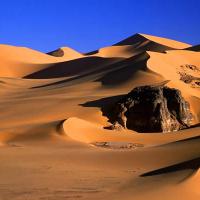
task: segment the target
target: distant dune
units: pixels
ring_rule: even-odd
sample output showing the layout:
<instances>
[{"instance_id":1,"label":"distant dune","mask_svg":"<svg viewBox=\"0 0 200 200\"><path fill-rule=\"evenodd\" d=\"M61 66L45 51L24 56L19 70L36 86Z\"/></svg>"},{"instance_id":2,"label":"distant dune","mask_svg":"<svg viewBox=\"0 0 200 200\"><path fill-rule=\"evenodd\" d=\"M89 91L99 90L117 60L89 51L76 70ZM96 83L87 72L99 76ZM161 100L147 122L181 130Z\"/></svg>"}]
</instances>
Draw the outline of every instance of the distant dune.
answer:
<instances>
[{"instance_id":1,"label":"distant dune","mask_svg":"<svg viewBox=\"0 0 200 200\"><path fill-rule=\"evenodd\" d=\"M54 51L45 54L28 48L5 45L0 45L0 148L0 170L1 174L0 189L0 200L12 199L23 200L27 199L31 200L48 199L56 200L67 199L83 199L144 200L148 199L157 200L200 200L200 192L198 188L200 182L199 168L200 164L200 130L199 126L200 120L200 58L199 45L194 46L184 43L164 38L142 34L137 34L108 47L103 47L92 52L80 53L68 47L62 47ZM178 90L189 105L191 113L191 126L175 132L164 132L139 133L128 128L116 129L109 117L109 110L123 97L136 87L145 85L156 86L164 85Z\"/></svg>"}]
</instances>

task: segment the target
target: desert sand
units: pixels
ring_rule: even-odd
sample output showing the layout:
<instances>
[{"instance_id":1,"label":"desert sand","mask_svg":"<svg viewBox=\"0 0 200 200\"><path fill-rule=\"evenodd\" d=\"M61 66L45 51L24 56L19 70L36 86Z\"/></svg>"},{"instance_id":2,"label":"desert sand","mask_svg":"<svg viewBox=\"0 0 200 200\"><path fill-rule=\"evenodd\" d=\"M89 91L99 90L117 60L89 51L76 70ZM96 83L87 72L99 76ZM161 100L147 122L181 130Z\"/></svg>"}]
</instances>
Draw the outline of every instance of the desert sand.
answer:
<instances>
[{"instance_id":1,"label":"desert sand","mask_svg":"<svg viewBox=\"0 0 200 200\"><path fill-rule=\"evenodd\" d=\"M200 129L198 125L200 121L200 54L198 46L193 47L188 44L168 39L142 34L137 34L114 45L90 52L80 53L68 47L64 47L46 54L28 48L5 45L0 45L0 175L0 200L51 200L77 199L141 200L200 200L200 194ZM108 118L102 113L102 107L111 103L137 86L164 84L170 87L179 89L185 99L189 102L193 118L192 124L190 128L174 132L162 133L139 133L130 129L116 130L111 130L104 128L110 125Z\"/></svg>"}]
</instances>

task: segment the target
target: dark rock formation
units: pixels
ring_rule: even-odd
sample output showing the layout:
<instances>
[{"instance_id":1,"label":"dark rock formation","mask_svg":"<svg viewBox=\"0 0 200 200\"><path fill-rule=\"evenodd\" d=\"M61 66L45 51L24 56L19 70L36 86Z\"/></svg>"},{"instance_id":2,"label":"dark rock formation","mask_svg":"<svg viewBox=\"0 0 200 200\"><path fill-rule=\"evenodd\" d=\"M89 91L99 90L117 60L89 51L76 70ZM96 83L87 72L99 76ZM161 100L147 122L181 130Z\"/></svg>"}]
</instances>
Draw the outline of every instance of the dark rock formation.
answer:
<instances>
[{"instance_id":1,"label":"dark rock formation","mask_svg":"<svg viewBox=\"0 0 200 200\"><path fill-rule=\"evenodd\" d=\"M176 89L163 86L141 86L134 89L122 99L114 106L113 123L112 128L114 128L116 124L118 128L120 125L125 128L131 129L140 132L162 132L177 131L181 129L189 127L192 119L192 115L189 108L189 103L185 101L181 95L180 91Z\"/></svg>"}]
</instances>

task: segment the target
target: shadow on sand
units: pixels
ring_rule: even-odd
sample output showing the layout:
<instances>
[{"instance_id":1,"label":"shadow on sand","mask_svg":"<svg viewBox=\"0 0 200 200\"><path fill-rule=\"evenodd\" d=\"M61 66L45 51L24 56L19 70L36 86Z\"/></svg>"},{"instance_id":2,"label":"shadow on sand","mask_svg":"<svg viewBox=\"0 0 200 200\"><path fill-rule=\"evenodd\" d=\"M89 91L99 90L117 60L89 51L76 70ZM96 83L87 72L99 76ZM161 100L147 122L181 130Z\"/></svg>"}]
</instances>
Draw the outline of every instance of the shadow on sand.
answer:
<instances>
[{"instance_id":1,"label":"shadow on sand","mask_svg":"<svg viewBox=\"0 0 200 200\"><path fill-rule=\"evenodd\" d=\"M200 167L200 157L187 161L173 165L163 168L162 168L152 171L142 174L141 177L145 177L150 176L159 175L172 172L179 171L179 170L192 169L196 170L197 169Z\"/></svg>"},{"instance_id":2,"label":"shadow on sand","mask_svg":"<svg viewBox=\"0 0 200 200\"><path fill-rule=\"evenodd\" d=\"M81 106L86 107L96 107L100 108L103 114L103 116L104 116L108 117L109 121L109 122L113 123L114 122L113 119L114 119L113 112L110 111L112 110L114 105L126 95L118 95L116 96L115 96L103 98L96 100L87 102L83 104L80 104Z\"/></svg>"}]
</instances>

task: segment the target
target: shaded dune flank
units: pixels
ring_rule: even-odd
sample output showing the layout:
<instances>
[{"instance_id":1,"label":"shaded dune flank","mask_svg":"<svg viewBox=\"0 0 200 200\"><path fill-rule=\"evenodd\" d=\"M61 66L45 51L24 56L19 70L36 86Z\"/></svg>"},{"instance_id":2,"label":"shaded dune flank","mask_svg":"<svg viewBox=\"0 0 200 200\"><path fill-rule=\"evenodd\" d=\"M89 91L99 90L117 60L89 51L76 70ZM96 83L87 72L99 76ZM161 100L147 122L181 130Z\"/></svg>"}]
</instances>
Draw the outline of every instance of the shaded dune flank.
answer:
<instances>
[{"instance_id":1,"label":"shaded dune flank","mask_svg":"<svg viewBox=\"0 0 200 200\"><path fill-rule=\"evenodd\" d=\"M47 53L49 55L57 57L64 57L69 60L71 60L76 59L80 57L80 58L84 56L80 53L68 47L62 47L58 49Z\"/></svg>"},{"instance_id":2,"label":"shaded dune flank","mask_svg":"<svg viewBox=\"0 0 200 200\"><path fill-rule=\"evenodd\" d=\"M116 55L120 53L122 55L126 57L130 56L130 54L136 54L147 51L161 52L163 53L167 50L180 49L189 48L192 46L191 45L183 43L168 39L152 36L144 34L136 34L132 36L115 44L112 46L102 48L91 52L85 53L85 55L92 55L111 56Z\"/></svg>"},{"instance_id":3,"label":"shaded dune flank","mask_svg":"<svg viewBox=\"0 0 200 200\"><path fill-rule=\"evenodd\" d=\"M195 51L199 52L200 50L200 45L194 45L196 46L192 46L185 49L186 50Z\"/></svg>"},{"instance_id":4,"label":"shaded dune flank","mask_svg":"<svg viewBox=\"0 0 200 200\"><path fill-rule=\"evenodd\" d=\"M142 44L145 42L148 44L146 48L145 46L145 49L142 49L147 51L149 50L158 51L162 51L176 49L181 49L186 48L191 46L191 45L176 41L164 38L153 36L145 34L137 34L130 37L115 44L116 45L125 45L136 44L140 46L144 46L140 44Z\"/></svg>"},{"instance_id":5,"label":"shaded dune flank","mask_svg":"<svg viewBox=\"0 0 200 200\"><path fill-rule=\"evenodd\" d=\"M87 72L93 71L95 65L95 69L101 68L110 64L116 62L117 59L113 58L90 57L89 57L85 58L82 58L70 61L59 63L53 64L47 68L44 69L40 71L38 71L23 78L34 79L44 79L53 78L64 77L68 77L76 75L80 75L84 73L89 73Z\"/></svg>"},{"instance_id":6,"label":"shaded dune flank","mask_svg":"<svg viewBox=\"0 0 200 200\"><path fill-rule=\"evenodd\" d=\"M168 173L180 170L184 170L189 169L198 170L200 166L200 157L187 161L170 166L159 169L149 172L145 173L141 175L142 177L158 175L166 173Z\"/></svg>"},{"instance_id":7,"label":"shaded dune flank","mask_svg":"<svg viewBox=\"0 0 200 200\"><path fill-rule=\"evenodd\" d=\"M181 200L200 200L200 195L198 191L199 179L200 150L199 145L200 129L199 125L200 121L200 59L199 45L195 46L168 39L142 34L136 34L111 46L105 47L86 53L80 53L68 47L63 47L48 53L39 52L28 48L5 45L0 45L0 148L0 171L4 172L1 177L0 191L0 199L17 199L22 200L27 198L34 199L106 199L109 194L110 199L120 200L125 199L130 200L134 199L139 200L151 199L159 200L162 193L163 200L174 199L176 195ZM119 129L113 129L112 112L113 106L134 88L147 85L157 87L165 86L179 90L182 96L189 105L192 116L192 125L180 131L161 133L163 132L141 133L125 128Z\"/></svg>"}]
</instances>

